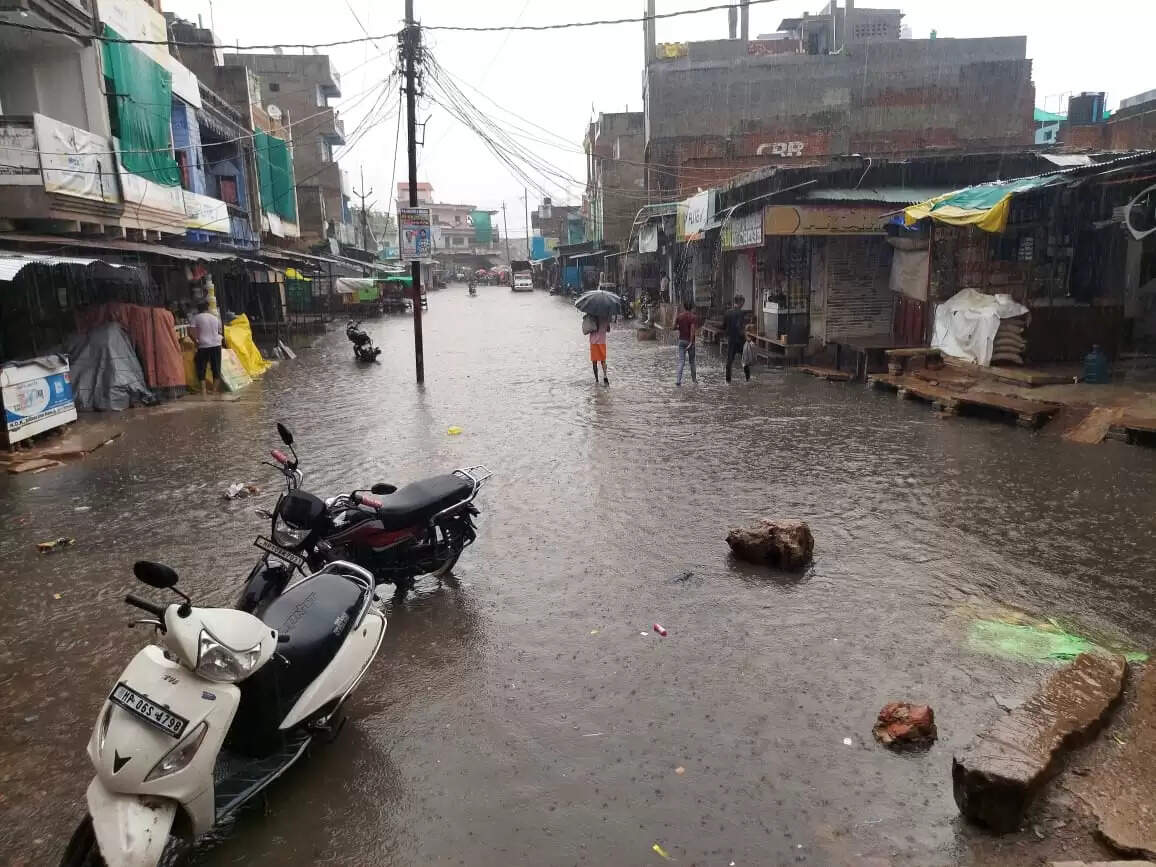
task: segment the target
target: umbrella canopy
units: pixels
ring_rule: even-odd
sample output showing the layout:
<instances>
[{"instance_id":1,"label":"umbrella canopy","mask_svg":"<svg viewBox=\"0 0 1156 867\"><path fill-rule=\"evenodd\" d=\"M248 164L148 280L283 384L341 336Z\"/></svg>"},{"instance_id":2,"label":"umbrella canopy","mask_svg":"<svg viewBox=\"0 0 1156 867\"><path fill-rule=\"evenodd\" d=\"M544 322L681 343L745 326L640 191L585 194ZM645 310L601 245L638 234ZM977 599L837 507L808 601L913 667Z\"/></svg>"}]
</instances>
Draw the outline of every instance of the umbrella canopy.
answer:
<instances>
[{"instance_id":1,"label":"umbrella canopy","mask_svg":"<svg viewBox=\"0 0 1156 867\"><path fill-rule=\"evenodd\" d=\"M621 299L617 294L605 290L597 289L582 294L575 302L575 307L581 312L598 317L608 317L616 314L620 311Z\"/></svg>"}]
</instances>

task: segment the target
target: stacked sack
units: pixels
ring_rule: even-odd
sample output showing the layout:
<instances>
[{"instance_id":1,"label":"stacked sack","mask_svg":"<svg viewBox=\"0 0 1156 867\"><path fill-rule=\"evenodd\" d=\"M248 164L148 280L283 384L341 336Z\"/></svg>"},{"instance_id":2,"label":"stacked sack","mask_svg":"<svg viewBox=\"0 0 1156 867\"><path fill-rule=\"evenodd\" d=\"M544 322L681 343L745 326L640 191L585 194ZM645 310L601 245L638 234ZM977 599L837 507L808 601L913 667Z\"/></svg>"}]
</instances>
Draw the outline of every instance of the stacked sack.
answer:
<instances>
[{"instance_id":1,"label":"stacked sack","mask_svg":"<svg viewBox=\"0 0 1156 867\"><path fill-rule=\"evenodd\" d=\"M1023 366L1026 349L1026 341L1025 334L1028 324L1028 314L1001 320L994 341L992 363L1008 363Z\"/></svg>"}]
</instances>

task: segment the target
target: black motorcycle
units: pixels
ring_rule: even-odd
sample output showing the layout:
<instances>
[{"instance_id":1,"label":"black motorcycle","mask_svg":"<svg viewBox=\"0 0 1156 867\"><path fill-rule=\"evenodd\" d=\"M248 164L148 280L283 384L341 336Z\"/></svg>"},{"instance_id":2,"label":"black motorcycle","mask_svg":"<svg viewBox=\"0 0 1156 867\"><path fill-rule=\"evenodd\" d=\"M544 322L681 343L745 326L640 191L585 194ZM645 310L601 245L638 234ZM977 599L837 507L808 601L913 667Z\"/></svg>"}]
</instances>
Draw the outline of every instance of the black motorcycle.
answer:
<instances>
[{"instance_id":1,"label":"black motorcycle","mask_svg":"<svg viewBox=\"0 0 1156 867\"><path fill-rule=\"evenodd\" d=\"M367 333L360 328L360 322L349 320L346 329L346 336L353 345L356 360L363 362L374 362L381 353L381 349L373 345L373 340Z\"/></svg>"},{"instance_id":2,"label":"black motorcycle","mask_svg":"<svg viewBox=\"0 0 1156 867\"><path fill-rule=\"evenodd\" d=\"M476 538L474 519L480 514L473 502L483 485L493 474L483 466L475 466L428 478L400 488L387 482L324 500L299 488L303 479L293 444L293 434L280 422L277 431L290 452L271 451L273 462L262 462L280 471L286 480L286 493L281 496L272 512L257 510L271 521L269 536L255 538L254 545L265 552L249 574L238 608L256 614L284 591L296 569L305 574L330 562L346 560L371 571L377 584L393 583L400 592L411 588L419 575L448 575L464 551Z\"/></svg>"}]
</instances>

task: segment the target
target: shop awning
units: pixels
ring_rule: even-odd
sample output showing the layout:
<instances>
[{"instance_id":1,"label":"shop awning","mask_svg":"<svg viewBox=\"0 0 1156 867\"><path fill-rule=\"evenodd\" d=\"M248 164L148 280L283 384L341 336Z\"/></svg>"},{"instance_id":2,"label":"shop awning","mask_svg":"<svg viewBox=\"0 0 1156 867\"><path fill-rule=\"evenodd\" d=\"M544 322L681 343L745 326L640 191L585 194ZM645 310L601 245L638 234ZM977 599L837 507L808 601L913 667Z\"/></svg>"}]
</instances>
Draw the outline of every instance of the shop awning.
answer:
<instances>
[{"instance_id":1,"label":"shop awning","mask_svg":"<svg viewBox=\"0 0 1156 867\"><path fill-rule=\"evenodd\" d=\"M607 255L609 251L604 249L598 251L569 255L566 258L573 260L595 257L599 257Z\"/></svg>"},{"instance_id":2,"label":"shop awning","mask_svg":"<svg viewBox=\"0 0 1156 867\"><path fill-rule=\"evenodd\" d=\"M67 247L98 250L114 253L130 253L151 254L181 261L197 261L210 262L228 260L245 260L238 252L214 251L179 247L113 238L79 238L23 233L0 233L0 242L11 242L52 245L56 249ZM26 255L38 255L33 252Z\"/></svg>"},{"instance_id":3,"label":"shop awning","mask_svg":"<svg viewBox=\"0 0 1156 867\"><path fill-rule=\"evenodd\" d=\"M115 263L107 262L98 258L44 255L32 253L20 253L12 251L0 251L0 281L12 281L27 266L37 264L48 266L65 265L75 265L86 266L96 263L105 264L115 268L131 267Z\"/></svg>"},{"instance_id":4,"label":"shop awning","mask_svg":"<svg viewBox=\"0 0 1156 867\"><path fill-rule=\"evenodd\" d=\"M949 193L917 204L905 209L905 221L909 225L925 218L952 225L973 225L985 231L999 233L1006 229L1011 200L1014 196L1071 180L1068 175L1059 174L1038 176L978 185Z\"/></svg>"}]
</instances>

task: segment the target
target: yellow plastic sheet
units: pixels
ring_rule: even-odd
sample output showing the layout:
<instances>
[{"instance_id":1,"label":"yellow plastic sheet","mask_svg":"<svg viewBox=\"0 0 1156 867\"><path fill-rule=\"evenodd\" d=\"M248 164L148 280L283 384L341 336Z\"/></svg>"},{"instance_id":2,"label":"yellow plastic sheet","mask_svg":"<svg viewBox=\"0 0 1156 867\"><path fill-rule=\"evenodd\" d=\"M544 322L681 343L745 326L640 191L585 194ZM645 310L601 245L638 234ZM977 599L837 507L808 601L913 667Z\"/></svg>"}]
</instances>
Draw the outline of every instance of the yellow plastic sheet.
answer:
<instances>
[{"instance_id":1,"label":"yellow plastic sheet","mask_svg":"<svg viewBox=\"0 0 1156 867\"><path fill-rule=\"evenodd\" d=\"M257 377L262 375L272 364L265 360L253 341L251 327L246 315L241 314L224 327L225 344L233 350L241 364L250 377Z\"/></svg>"}]
</instances>

